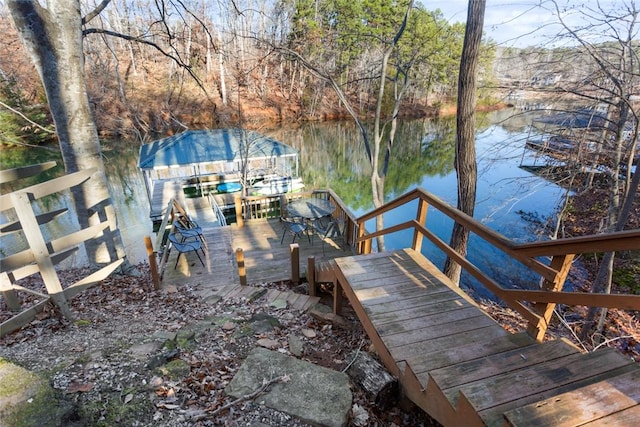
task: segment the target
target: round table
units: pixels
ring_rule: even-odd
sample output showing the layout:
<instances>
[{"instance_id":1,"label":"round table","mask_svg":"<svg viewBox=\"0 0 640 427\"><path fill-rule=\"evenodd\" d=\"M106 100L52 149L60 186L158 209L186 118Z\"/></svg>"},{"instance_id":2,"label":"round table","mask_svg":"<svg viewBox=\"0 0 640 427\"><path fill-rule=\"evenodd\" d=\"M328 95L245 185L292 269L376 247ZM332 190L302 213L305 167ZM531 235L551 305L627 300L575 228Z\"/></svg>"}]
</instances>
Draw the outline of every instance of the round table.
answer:
<instances>
[{"instance_id":1,"label":"round table","mask_svg":"<svg viewBox=\"0 0 640 427\"><path fill-rule=\"evenodd\" d=\"M315 198L305 198L290 202L287 206L287 210L290 216L294 217L298 217L309 220L314 220L331 215L336 209L335 205L330 200Z\"/></svg>"}]
</instances>

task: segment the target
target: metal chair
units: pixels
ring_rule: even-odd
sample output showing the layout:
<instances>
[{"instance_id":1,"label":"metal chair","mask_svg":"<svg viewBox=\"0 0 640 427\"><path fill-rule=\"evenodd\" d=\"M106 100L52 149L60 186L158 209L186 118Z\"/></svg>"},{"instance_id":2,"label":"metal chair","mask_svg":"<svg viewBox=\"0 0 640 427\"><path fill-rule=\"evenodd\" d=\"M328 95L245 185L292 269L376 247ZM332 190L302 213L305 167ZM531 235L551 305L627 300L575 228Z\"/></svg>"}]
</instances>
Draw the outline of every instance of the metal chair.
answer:
<instances>
[{"instance_id":1,"label":"metal chair","mask_svg":"<svg viewBox=\"0 0 640 427\"><path fill-rule=\"evenodd\" d=\"M202 229L196 222L187 217L181 217L173 221L173 225L181 236L185 238L198 238L204 244L205 242Z\"/></svg>"},{"instance_id":2,"label":"metal chair","mask_svg":"<svg viewBox=\"0 0 640 427\"><path fill-rule=\"evenodd\" d=\"M311 242L311 238L307 232L308 228L306 224L302 222L287 218L281 217L281 221L283 224L283 234L281 240L281 245L287 232L293 234L292 244L295 241L296 237L301 238L302 234L306 234L310 244Z\"/></svg>"},{"instance_id":3,"label":"metal chair","mask_svg":"<svg viewBox=\"0 0 640 427\"><path fill-rule=\"evenodd\" d=\"M325 253L324 246L325 241L329 237L333 238L342 236L341 226L338 220L331 216L320 218L313 221L312 225L314 233L321 239L322 243L323 254Z\"/></svg>"},{"instance_id":4,"label":"metal chair","mask_svg":"<svg viewBox=\"0 0 640 427\"><path fill-rule=\"evenodd\" d=\"M203 267L205 266L203 261L198 252L200 249L204 253L201 243L198 239L193 239L187 240L187 238L183 236L179 238L176 236L181 233L170 233L168 236L169 241L171 242L171 246L176 249L179 253L176 259L176 262L173 269L176 269L180 256L184 253L191 252L195 252Z\"/></svg>"}]
</instances>

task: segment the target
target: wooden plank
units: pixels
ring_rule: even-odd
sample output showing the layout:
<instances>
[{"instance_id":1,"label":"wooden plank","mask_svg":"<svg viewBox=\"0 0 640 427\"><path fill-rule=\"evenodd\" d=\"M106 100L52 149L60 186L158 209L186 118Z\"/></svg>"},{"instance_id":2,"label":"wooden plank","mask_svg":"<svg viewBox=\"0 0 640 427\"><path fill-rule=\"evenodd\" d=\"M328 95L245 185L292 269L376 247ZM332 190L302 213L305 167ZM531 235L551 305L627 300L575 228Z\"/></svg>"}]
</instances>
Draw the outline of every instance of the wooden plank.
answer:
<instances>
[{"instance_id":1,"label":"wooden plank","mask_svg":"<svg viewBox=\"0 0 640 427\"><path fill-rule=\"evenodd\" d=\"M391 349L396 347L410 345L427 341L447 335L474 332L487 327L492 327L496 325L495 321L488 316L480 314L474 317L464 317L459 320L441 324L436 324L431 327L425 327L418 329L411 329L400 332L383 335L382 331L378 330L385 344ZM396 324L397 329L402 328L402 323Z\"/></svg>"},{"instance_id":2,"label":"wooden plank","mask_svg":"<svg viewBox=\"0 0 640 427\"><path fill-rule=\"evenodd\" d=\"M13 270L10 274L13 281L17 281L21 279L40 272L37 264L30 264L17 269ZM54 265L58 264L77 252L79 249L78 245L74 247L64 251L53 254L50 257Z\"/></svg>"},{"instance_id":3,"label":"wooden plank","mask_svg":"<svg viewBox=\"0 0 640 427\"><path fill-rule=\"evenodd\" d=\"M13 181L25 178L36 175L42 172L50 169L56 166L57 162L53 161L30 165L17 168L10 169L0 170L0 183L4 183Z\"/></svg>"},{"instance_id":4,"label":"wooden plank","mask_svg":"<svg viewBox=\"0 0 640 427\"><path fill-rule=\"evenodd\" d=\"M69 299L76 295L83 290L92 285L103 280L113 273L124 261L124 259L119 259L100 269L69 286L64 290L65 296Z\"/></svg>"},{"instance_id":5,"label":"wooden plank","mask_svg":"<svg viewBox=\"0 0 640 427\"><path fill-rule=\"evenodd\" d=\"M320 302L320 297L316 296L315 296L307 298L305 304L301 307L301 311L307 311L311 309L317 304Z\"/></svg>"},{"instance_id":6,"label":"wooden plank","mask_svg":"<svg viewBox=\"0 0 640 427\"><path fill-rule=\"evenodd\" d=\"M422 304L425 300L435 302L460 298L446 289L440 289L435 292L425 292L423 289L415 287L409 288L402 288L391 293L383 287L378 287L365 291L354 291L354 295L357 292L361 302L368 311L379 313L383 313L395 310L392 308L388 309L385 307L392 307L393 305L402 306L414 302L418 305Z\"/></svg>"},{"instance_id":7,"label":"wooden plank","mask_svg":"<svg viewBox=\"0 0 640 427\"><path fill-rule=\"evenodd\" d=\"M5 321L0 324L0 338L19 329L33 320L38 312L42 312L50 301L50 297L26 309L18 314Z\"/></svg>"},{"instance_id":8,"label":"wooden plank","mask_svg":"<svg viewBox=\"0 0 640 427\"><path fill-rule=\"evenodd\" d=\"M36 218L38 224L40 225L45 224L49 222L68 211L68 208L64 208L37 215ZM12 233L18 231L22 229L22 224L18 221L14 221L2 225L2 228L0 228L0 235Z\"/></svg>"},{"instance_id":9,"label":"wooden plank","mask_svg":"<svg viewBox=\"0 0 640 427\"><path fill-rule=\"evenodd\" d=\"M453 402L457 401L459 392L464 394L477 412L530 395L553 389L604 372L633 363L614 350L605 349L587 354L572 354L548 362L535 365L466 384L460 387L454 387L444 390L445 395Z\"/></svg>"},{"instance_id":10,"label":"wooden plank","mask_svg":"<svg viewBox=\"0 0 640 427\"><path fill-rule=\"evenodd\" d=\"M592 427L605 425L615 427L621 427L636 426L640 425L640 405L638 405L619 412L614 413L608 416L595 421L584 424L581 427Z\"/></svg>"},{"instance_id":11,"label":"wooden plank","mask_svg":"<svg viewBox=\"0 0 640 427\"><path fill-rule=\"evenodd\" d=\"M486 328L482 331L483 337L476 334L466 334L465 340L457 343L443 338L439 344L443 344L438 348L425 348L430 352L411 352L406 361L421 381L426 381L428 373L433 370L497 353L533 344L536 341L525 333L509 334L503 330L504 334L493 328Z\"/></svg>"},{"instance_id":12,"label":"wooden plank","mask_svg":"<svg viewBox=\"0 0 640 427\"><path fill-rule=\"evenodd\" d=\"M64 293L62 286L55 270L54 265L50 257L50 252L38 225L31 204L31 198L29 193L22 191L8 194L18 217L23 225L25 237L33 254L33 259L38 265L41 276L48 293L51 297L67 320L72 321L73 317Z\"/></svg>"},{"instance_id":13,"label":"wooden plank","mask_svg":"<svg viewBox=\"0 0 640 427\"><path fill-rule=\"evenodd\" d=\"M14 207L12 199L12 194L20 193L27 194L31 194L34 199L38 199L47 195L66 190L71 187L79 185L89 179L97 170L96 168L91 168L57 178L22 189L17 192L0 195L0 211L6 210Z\"/></svg>"},{"instance_id":14,"label":"wooden plank","mask_svg":"<svg viewBox=\"0 0 640 427\"><path fill-rule=\"evenodd\" d=\"M435 295L441 296L441 299L435 300L421 296L413 298L404 299L396 303L389 303L397 309L390 311L386 305L379 304L371 306L366 306L365 310L374 323L378 328L387 323L407 320L439 313L445 313L456 310L472 310L479 312L477 308L467 305L465 301L451 293L440 293Z\"/></svg>"},{"instance_id":15,"label":"wooden plank","mask_svg":"<svg viewBox=\"0 0 640 427\"><path fill-rule=\"evenodd\" d=\"M397 347L389 349L395 360L406 360L416 373L422 372L420 360L424 359L428 353L441 353L454 348L456 352L472 344L483 341L488 341L494 338L507 335L506 331L498 326L492 325L456 334L448 334L447 331L441 331L441 335L430 340Z\"/></svg>"},{"instance_id":16,"label":"wooden plank","mask_svg":"<svg viewBox=\"0 0 640 427\"><path fill-rule=\"evenodd\" d=\"M523 397L494 407L483 410L477 413L482 419L487 426L503 427L505 423L504 413L516 408L544 400L553 398L555 396L581 388L602 381L606 381L610 378L636 370L638 368L632 364L627 365L609 370L604 370L591 376L579 379L561 386Z\"/></svg>"},{"instance_id":17,"label":"wooden plank","mask_svg":"<svg viewBox=\"0 0 640 427\"><path fill-rule=\"evenodd\" d=\"M569 392L541 401L506 412L505 417L512 426L523 427L531 427L545 425L552 425L556 427L571 427L598 420L617 412L637 406L640 402L640 368L636 370Z\"/></svg>"},{"instance_id":18,"label":"wooden plank","mask_svg":"<svg viewBox=\"0 0 640 427\"><path fill-rule=\"evenodd\" d=\"M411 317L407 318L402 318L396 321L379 324L375 315L369 317L374 324L379 334L383 336L416 331L419 331L423 329L447 327L449 323L463 322L467 319L476 319L482 316L495 323L491 318L474 307L469 307L465 308L459 308L451 310L439 310L434 313L426 313L424 314L418 313ZM425 339L429 339L428 337L433 331L425 331Z\"/></svg>"},{"instance_id":19,"label":"wooden plank","mask_svg":"<svg viewBox=\"0 0 640 427\"><path fill-rule=\"evenodd\" d=\"M443 390L493 376L536 364L541 363L571 354L579 353L578 349L562 340L557 340L544 343L521 347L503 352L499 352L489 355L482 355L472 360L430 371L431 376Z\"/></svg>"}]
</instances>

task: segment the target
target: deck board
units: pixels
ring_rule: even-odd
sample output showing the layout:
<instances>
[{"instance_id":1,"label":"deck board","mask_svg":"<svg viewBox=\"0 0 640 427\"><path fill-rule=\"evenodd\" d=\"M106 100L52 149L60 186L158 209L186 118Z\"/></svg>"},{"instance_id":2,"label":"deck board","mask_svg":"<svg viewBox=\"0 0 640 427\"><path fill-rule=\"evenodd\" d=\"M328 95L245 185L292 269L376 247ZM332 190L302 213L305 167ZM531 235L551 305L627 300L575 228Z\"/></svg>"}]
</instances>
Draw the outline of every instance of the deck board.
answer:
<instances>
[{"instance_id":1,"label":"deck board","mask_svg":"<svg viewBox=\"0 0 640 427\"><path fill-rule=\"evenodd\" d=\"M552 425L558 427L567 427L580 425L598 420L613 424L613 418L609 414L633 409L640 410L640 371L636 370L609 379L608 381L589 385L542 402L521 407L505 413L505 417L515 427L531 427L539 425Z\"/></svg>"},{"instance_id":2,"label":"deck board","mask_svg":"<svg viewBox=\"0 0 640 427\"><path fill-rule=\"evenodd\" d=\"M443 390L448 399L456 404L461 392L485 420L497 420L502 419L502 414L508 408L513 407L513 401L521 401L516 405L520 407L527 397L534 401L540 400L540 396L550 392L554 393L562 387L570 387L602 374L607 375L610 371L620 368L625 368L630 364L621 354L609 349L585 354L572 354L557 358L547 362L537 364L463 385Z\"/></svg>"}]
</instances>

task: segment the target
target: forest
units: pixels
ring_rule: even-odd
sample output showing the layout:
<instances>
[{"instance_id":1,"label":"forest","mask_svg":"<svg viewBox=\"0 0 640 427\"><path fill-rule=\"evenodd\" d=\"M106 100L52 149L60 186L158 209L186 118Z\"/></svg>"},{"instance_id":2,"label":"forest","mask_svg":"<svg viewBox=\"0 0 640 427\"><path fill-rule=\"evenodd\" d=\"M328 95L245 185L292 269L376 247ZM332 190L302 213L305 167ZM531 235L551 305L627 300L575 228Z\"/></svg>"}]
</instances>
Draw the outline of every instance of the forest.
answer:
<instances>
[{"instance_id":1,"label":"forest","mask_svg":"<svg viewBox=\"0 0 640 427\"><path fill-rule=\"evenodd\" d=\"M128 137L145 142L156 136L174 133L187 128L212 128L228 126L255 126L260 123L339 119L348 116L326 79L317 78L318 72L335 79L361 115L373 114L377 89L376 78L384 49L399 23L407 2L277 1L214 2L142 1L117 0L112 2L89 22L83 24L83 46L87 86L92 110L101 138ZM458 70L465 24L447 22L439 12L417 5L389 63L389 81L407 81L400 116L415 117L437 114L439 108L455 101ZM0 48L1 101L0 120L4 141L37 143L53 137L44 91L6 10L1 10L0 27L5 41ZM492 54L491 44L485 44L483 65L488 79ZM82 2L82 16L91 11L92 2ZM388 98L383 105L389 114L392 100ZM308 66L303 65L295 55L303 56Z\"/></svg>"}]
</instances>

